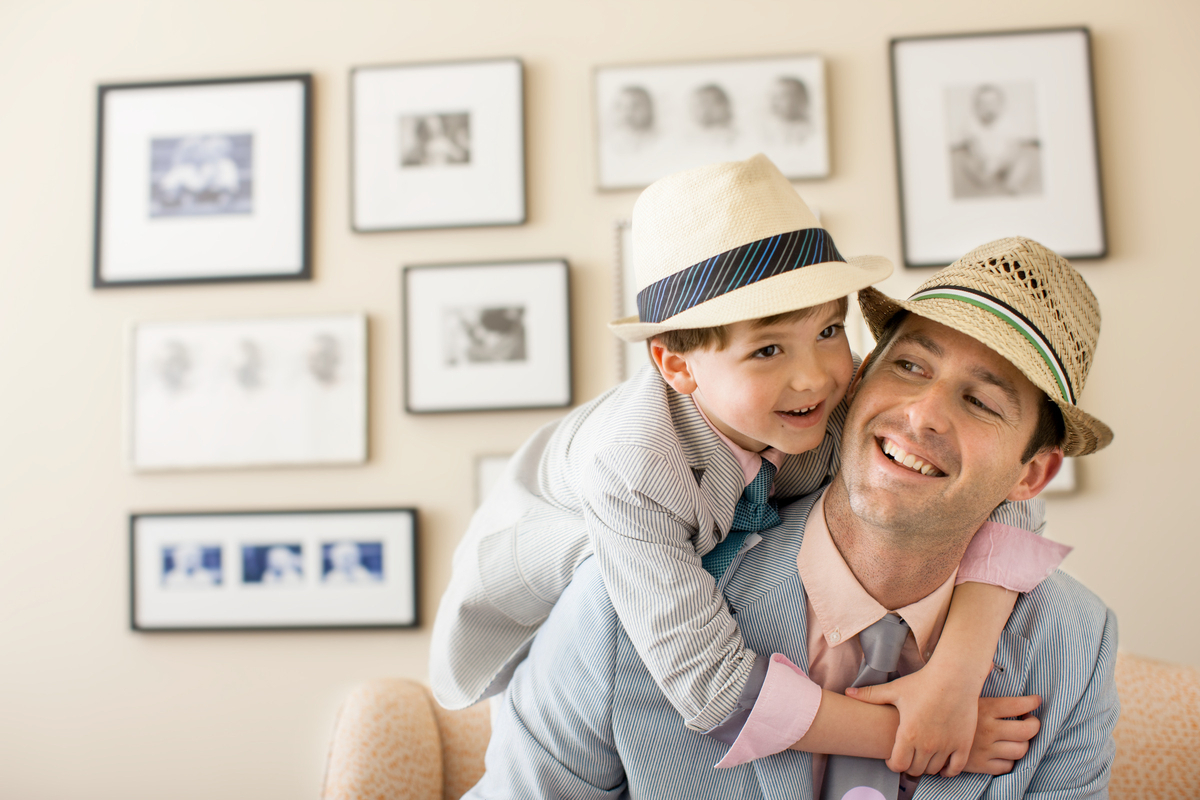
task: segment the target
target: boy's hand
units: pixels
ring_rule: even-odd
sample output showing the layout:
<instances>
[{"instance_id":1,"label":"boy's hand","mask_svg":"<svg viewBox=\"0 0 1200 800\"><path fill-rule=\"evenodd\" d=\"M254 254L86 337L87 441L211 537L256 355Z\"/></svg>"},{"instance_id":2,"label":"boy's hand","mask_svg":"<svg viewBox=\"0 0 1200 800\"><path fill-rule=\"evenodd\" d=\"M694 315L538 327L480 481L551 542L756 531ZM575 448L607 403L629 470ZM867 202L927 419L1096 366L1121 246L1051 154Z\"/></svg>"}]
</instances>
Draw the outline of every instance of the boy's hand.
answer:
<instances>
[{"instance_id":1,"label":"boy's hand","mask_svg":"<svg viewBox=\"0 0 1200 800\"><path fill-rule=\"evenodd\" d=\"M1006 774L1012 770L1014 763L1025 755L1029 748L1029 742L1040 728L1040 720L1031 713L1041 704L1041 698L1035 695L1018 697L979 698L979 720L974 742L966 767L967 772L995 775Z\"/></svg>"},{"instance_id":2,"label":"boy's hand","mask_svg":"<svg viewBox=\"0 0 1200 800\"><path fill-rule=\"evenodd\" d=\"M894 705L900 713L900 721L893 750L886 763L894 772L905 772L912 775L941 774L952 777L960 773L967 764L977 737L977 716L979 708L979 687L969 679L963 680L958 672L938 669L936 659L923 669L886 684L846 690L846 696L869 703Z\"/></svg>"}]
</instances>

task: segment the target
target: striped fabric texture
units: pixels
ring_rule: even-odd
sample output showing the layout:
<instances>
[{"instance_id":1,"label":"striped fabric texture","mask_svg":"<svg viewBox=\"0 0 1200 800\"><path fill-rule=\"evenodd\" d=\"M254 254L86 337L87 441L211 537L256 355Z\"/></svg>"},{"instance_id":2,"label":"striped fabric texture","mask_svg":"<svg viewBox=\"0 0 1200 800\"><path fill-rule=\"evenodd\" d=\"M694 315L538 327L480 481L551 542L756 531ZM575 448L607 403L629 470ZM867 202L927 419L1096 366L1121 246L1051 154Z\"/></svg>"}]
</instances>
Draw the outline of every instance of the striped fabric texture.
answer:
<instances>
[{"instance_id":1,"label":"striped fabric texture","mask_svg":"<svg viewBox=\"0 0 1200 800\"><path fill-rule=\"evenodd\" d=\"M789 232L748 243L681 270L648 286L637 294L639 321L659 323L697 305L737 289L777 275L816 264L846 261L838 251L831 236L822 228L811 228Z\"/></svg>"},{"instance_id":2,"label":"striped fabric texture","mask_svg":"<svg viewBox=\"0 0 1200 800\"><path fill-rule=\"evenodd\" d=\"M467 798L780 798L812 799L811 756L789 750L730 769L712 769L728 746L685 727L647 669L610 600L596 559L586 560L534 640L529 656L517 669L497 715L487 757L487 773ZM990 800L1104 798L1114 750L1112 735L1119 707L1113 677L1117 642L1115 618L1093 594L1060 572L1020 599L998 645L995 668L983 687L986 696L1038 693L1044 700L1038 713L1042 726L1027 755L1006 776L962 775L955 778L925 777L919 783L913 800L986 798ZM783 525L770 531L735 564L724 593L735 606L747 645L763 652L781 652L807 670L807 599L795 566L811 499L783 508Z\"/></svg>"}]
</instances>

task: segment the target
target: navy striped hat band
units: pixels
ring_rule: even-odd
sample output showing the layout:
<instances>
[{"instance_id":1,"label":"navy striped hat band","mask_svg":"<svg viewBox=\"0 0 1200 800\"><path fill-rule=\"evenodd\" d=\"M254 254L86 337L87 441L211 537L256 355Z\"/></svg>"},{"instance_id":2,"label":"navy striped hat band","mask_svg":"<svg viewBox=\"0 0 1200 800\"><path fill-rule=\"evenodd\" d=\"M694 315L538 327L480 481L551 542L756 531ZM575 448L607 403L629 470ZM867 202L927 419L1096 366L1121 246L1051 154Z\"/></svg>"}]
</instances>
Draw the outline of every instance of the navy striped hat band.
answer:
<instances>
[{"instance_id":1,"label":"navy striped hat band","mask_svg":"<svg viewBox=\"0 0 1200 800\"><path fill-rule=\"evenodd\" d=\"M742 245L675 273L644 288L637 295L639 321L645 323L659 323L700 304L738 289L777 275L816 264L845 261L834 244L832 237L822 228L811 228L788 232Z\"/></svg>"}]
</instances>

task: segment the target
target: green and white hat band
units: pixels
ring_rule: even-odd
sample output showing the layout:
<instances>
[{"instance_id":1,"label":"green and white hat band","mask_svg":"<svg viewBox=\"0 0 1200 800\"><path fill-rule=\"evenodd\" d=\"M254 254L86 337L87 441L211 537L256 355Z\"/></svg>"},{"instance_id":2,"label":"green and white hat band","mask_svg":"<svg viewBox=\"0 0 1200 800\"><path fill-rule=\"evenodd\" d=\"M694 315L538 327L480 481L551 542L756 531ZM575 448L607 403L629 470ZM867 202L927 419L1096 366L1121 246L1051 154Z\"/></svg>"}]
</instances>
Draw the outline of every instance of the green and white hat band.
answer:
<instances>
[{"instance_id":1,"label":"green and white hat band","mask_svg":"<svg viewBox=\"0 0 1200 800\"><path fill-rule=\"evenodd\" d=\"M1055 377L1063 401L1072 405L1076 404L1075 393L1061 359L1046 337L1029 319L1013 308L992 296L980 291L959 286L946 285L931 287L917 292L909 298L910 302L934 299L947 299L966 303L988 312L999 318L1023 336L1040 356Z\"/></svg>"}]
</instances>

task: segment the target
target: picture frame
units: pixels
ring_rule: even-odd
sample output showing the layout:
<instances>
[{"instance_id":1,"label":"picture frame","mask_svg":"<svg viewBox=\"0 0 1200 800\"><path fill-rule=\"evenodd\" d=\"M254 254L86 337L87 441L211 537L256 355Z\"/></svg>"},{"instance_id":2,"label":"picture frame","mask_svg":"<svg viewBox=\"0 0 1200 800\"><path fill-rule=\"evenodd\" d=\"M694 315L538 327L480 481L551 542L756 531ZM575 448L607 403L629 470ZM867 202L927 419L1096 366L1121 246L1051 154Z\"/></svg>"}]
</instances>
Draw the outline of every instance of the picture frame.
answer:
<instances>
[{"instance_id":1,"label":"picture frame","mask_svg":"<svg viewBox=\"0 0 1200 800\"><path fill-rule=\"evenodd\" d=\"M1100 172L1089 30L1084 27L894 38L890 44L903 258L907 267L942 267L987 241L1018 235L1035 239L1070 259L1105 257L1107 245Z\"/></svg>"},{"instance_id":2,"label":"picture frame","mask_svg":"<svg viewBox=\"0 0 1200 800\"><path fill-rule=\"evenodd\" d=\"M511 460L513 453L506 454L489 454L477 456L475 462L475 507L478 508L482 504L498 481Z\"/></svg>"},{"instance_id":3,"label":"picture frame","mask_svg":"<svg viewBox=\"0 0 1200 800\"><path fill-rule=\"evenodd\" d=\"M417 515L413 508L379 508L375 509L131 514L130 519L130 626L136 631L308 630L338 628L411 628L419 625L417 573Z\"/></svg>"},{"instance_id":4,"label":"picture frame","mask_svg":"<svg viewBox=\"0 0 1200 800\"><path fill-rule=\"evenodd\" d=\"M368 323L364 313L319 316L136 323L129 330L128 457L136 471L354 464L366 462L368 442Z\"/></svg>"},{"instance_id":5,"label":"picture frame","mask_svg":"<svg viewBox=\"0 0 1200 800\"><path fill-rule=\"evenodd\" d=\"M405 405L409 414L568 407L572 401L571 343L568 263L563 259L406 266L403 270L403 304L405 323Z\"/></svg>"},{"instance_id":6,"label":"picture frame","mask_svg":"<svg viewBox=\"0 0 1200 800\"><path fill-rule=\"evenodd\" d=\"M351 72L351 228L357 232L511 225L524 224L526 217L523 64L517 57L497 59L355 67Z\"/></svg>"},{"instance_id":7,"label":"picture frame","mask_svg":"<svg viewBox=\"0 0 1200 800\"><path fill-rule=\"evenodd\" d=\"M633 250L632 223L627 219L619 219L614 224L614 319L638 315L636 281L632 256ZM629 342L614 336L616 351L617 382L628 380L644 364L650 361L645 342Z\"/></svg>"},{"instance_id":8,"label":"picture frame","mask_svg":"<svg viewBox=\"0 0 1200 800\"><path fill-rule=\"evenodd\" d=\"M830 163L824 59L818 55L794 55L640 65L598 67L594 73L594 117L596 121L598 187L602 190L639 189L666 175L712 162L744 159L761 152L766 154L790 180L829 177Z\"/></svg>"},{"instance_id":9,"label":"picture frame","mask_svg":"<svg viewBox=\"0 0 1200 800\"><path fill-rule=\"evenodd\" d=\"M96 182L93 270L93 288L238 281L311 279L312 76L305 74L141 83L107 84L98 87Z\"/></svg>"}]
</instances>

